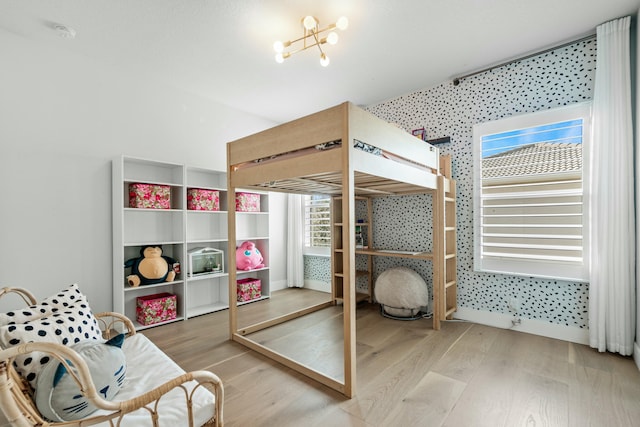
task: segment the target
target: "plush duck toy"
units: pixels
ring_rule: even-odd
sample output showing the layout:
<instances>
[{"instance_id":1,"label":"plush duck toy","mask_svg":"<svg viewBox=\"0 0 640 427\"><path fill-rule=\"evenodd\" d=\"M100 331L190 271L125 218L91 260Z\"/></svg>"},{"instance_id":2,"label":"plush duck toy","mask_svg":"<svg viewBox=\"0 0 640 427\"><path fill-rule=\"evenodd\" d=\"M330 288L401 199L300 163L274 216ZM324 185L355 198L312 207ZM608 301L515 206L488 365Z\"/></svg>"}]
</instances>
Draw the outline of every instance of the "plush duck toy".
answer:
<instances>
[{"instance_id":1,"label":"plush duck toy","mask_svg":"<svg viewBox=\"0 0 640 427\"><path fill-rule=\"evenodd\" d=\"M140 251L140 257L127 260L124 265L124 268L131 267L131 274L126 278L130 286L135 287L142 285L173 281L175 278L175 273L173 269L173 265L176 261L175 259L162 255L163 251L161 246L148 246L143 246Z\"/></svg>"},{"instance_id":2,"label":"plush duck toy","mask_svg":"<svg viewBox=\"0 0 640 427\"><path fill-rule=\"evenodd\" d=\"M263 260L263 256L253 242L243 242L237 249L236 252L236 266L237 270L250 271L248 270L263 268L264 266Z\"/></svg>"}]
</instances>

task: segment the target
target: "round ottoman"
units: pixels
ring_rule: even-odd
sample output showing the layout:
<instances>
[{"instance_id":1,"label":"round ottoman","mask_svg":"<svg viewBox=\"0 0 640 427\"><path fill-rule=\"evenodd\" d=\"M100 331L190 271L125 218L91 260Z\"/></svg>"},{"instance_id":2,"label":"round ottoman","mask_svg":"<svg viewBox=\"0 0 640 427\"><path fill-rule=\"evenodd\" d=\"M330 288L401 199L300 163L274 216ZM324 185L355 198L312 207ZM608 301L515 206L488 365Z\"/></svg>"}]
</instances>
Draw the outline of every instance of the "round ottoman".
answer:
<instances>
[{"instance_id":1,"label":"round ottoman","mask_svg":"<svg viewBox=\"0 0 640 427\"><path fill-rule=\"evenodd\" d=\"M426 283L418 273L411 269L406 267L393 267L381 273L375 282L374 293L376 301L381 304L381 313L387 317L408 320L423 318L429 303L429 291Z\"/></svg>"}]
</instances>

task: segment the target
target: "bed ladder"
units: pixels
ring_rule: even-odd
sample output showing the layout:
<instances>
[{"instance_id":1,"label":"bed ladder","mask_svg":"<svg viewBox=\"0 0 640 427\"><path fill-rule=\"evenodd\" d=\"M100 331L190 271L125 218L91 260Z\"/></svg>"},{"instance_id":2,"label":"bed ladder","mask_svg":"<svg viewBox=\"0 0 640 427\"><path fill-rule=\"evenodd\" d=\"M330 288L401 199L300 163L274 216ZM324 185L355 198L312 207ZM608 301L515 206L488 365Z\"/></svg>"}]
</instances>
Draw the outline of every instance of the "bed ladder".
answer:
<instances>
[{"instance_id":1,"label":"bed ladder","mask_svg":"<svg viewBox=\"0 0 640 427\"><path fill-rule=\"evenodd\" d=\"M441 321L451 319L457 308L457 297L456 290L457 286L456 275L457 260L456 247L456 182L451 177L451 155L442 155L440 159L440 173L438 177L438 185L433 197L434 222L433 227L433 267L434 271L433 294L433 329L439 330Z\"/></svg>"}]
</instances>

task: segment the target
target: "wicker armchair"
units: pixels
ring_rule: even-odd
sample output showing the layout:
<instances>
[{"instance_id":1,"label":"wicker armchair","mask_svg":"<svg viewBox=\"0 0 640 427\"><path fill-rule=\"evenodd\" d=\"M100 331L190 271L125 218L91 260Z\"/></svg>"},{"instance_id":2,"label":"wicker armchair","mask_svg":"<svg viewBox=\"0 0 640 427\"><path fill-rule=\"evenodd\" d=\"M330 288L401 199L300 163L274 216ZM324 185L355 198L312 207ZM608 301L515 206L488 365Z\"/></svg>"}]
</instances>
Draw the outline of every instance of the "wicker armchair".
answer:
<instances>
[{"instance_id":1,"label":"wicker armchair","mask_svg":"<svg viewBox=\"0 0 640 427\"><path fill-rule=\"evenodd\" d=\"M158 384L135 384L135 389L145 391L125 400L118 400L121 395L127 395L121 391L113 401L104 400L97 391L85 362L72 348L60 344L40 342L30 342L0 350L0 426L3 420L2 414L12 426L84 426L100 424L107 426L136 425L191 426L199 424L219 427L223 425L223 385L216 375L207 371L184 372L144 336L136 333L131 320L117 313L107 312L95 315L107 340L114 334L125 333L127 337L123 349L127 358L127 371L164 369L160 366L140 366L132 365L125 349L127 341L141 341L144 353L142 360L148 360L153 352L168 364L169 372L173 369L177 374L171 379ZM45 352L62 363L78 385L81 391L99 410L90 416L77 421L51 422L42 417L35 404L33 390L27 381L14 369L13 360L16 356L29 353L35 351ZM2 288L0 292L0 298L11 293L17 294L29 305L36 304L36 299L28 291L18 288ZM170 405L173 418L164 418L163 405ZM179 412L175 412L176 398L185 407ZM205 404L196 401L205 395L210 398ZM206 413L205 420L194 425L194 421L202 417ZM70 369L69 363L75 367L76 371ZM167 400L170 392L173 400ZM129 385L125 382L123 390Z\"/></svg>"}]
</instances>

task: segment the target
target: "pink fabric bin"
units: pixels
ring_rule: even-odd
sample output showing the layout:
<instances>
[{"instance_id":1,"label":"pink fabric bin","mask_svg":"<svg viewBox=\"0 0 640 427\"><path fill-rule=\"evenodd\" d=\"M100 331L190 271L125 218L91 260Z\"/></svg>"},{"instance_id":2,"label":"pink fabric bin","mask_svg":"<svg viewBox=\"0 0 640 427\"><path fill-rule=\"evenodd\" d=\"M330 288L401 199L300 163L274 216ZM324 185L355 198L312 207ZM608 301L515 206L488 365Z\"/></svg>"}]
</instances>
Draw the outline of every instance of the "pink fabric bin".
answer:
<instances>
[{"instance_id":1,"label":"pink fabric bin","mask_svg":"<svg viewBox=\"0 0 640 427\"><path fill-rule=\"evenodd\" d=\"M187 191L187 210L220 211L219 198L219 191L215 190L211 190L194 188L189 188Z\"/></svg>"},{"instance_id":2,"label":"pink fabric bin","mask_svg":"<svg viewBox=\"0 0 640 427\"><path fill-rule=\"evenodd\" d=\"M166 185L145 184L139 183L133 183L129 185L129 207L136 208L161 209L171 209L171 200L170 187Z\"/></svg>"},{"instance_id":3,"label":"pink fabric bin","mask_svg":"<svg viewBox=\"0 0 640 427\"><path fill-rule=\"evenodd\" d=\"M261 283L260 279L252 278L246 278L237 280L237 302L243 302L250 301L261 297Z\"/></svg>"},{"instance_id":4,"label":"pink fabric bin","mask_svg":"<svg viewBox=\"0 0 640 427\"><path fill-rule=\"evenodd\" d=\"M239 192L236 195L236 212L260 212L261 209L260 204L260 194Z\"/></svg>"},{"instance_id":5,"label":"pink fabric bin","mask_svg":"<svg viewBox=\"0 0 640 427\"><path fill-rule=\"evenodd\" d=\"M164 292L166 293L153 294L136 298L136 315L138 323L145 326L172 320L176 318L177 306L177 299L176 295Z\"/></svg>"}]
</instances>

